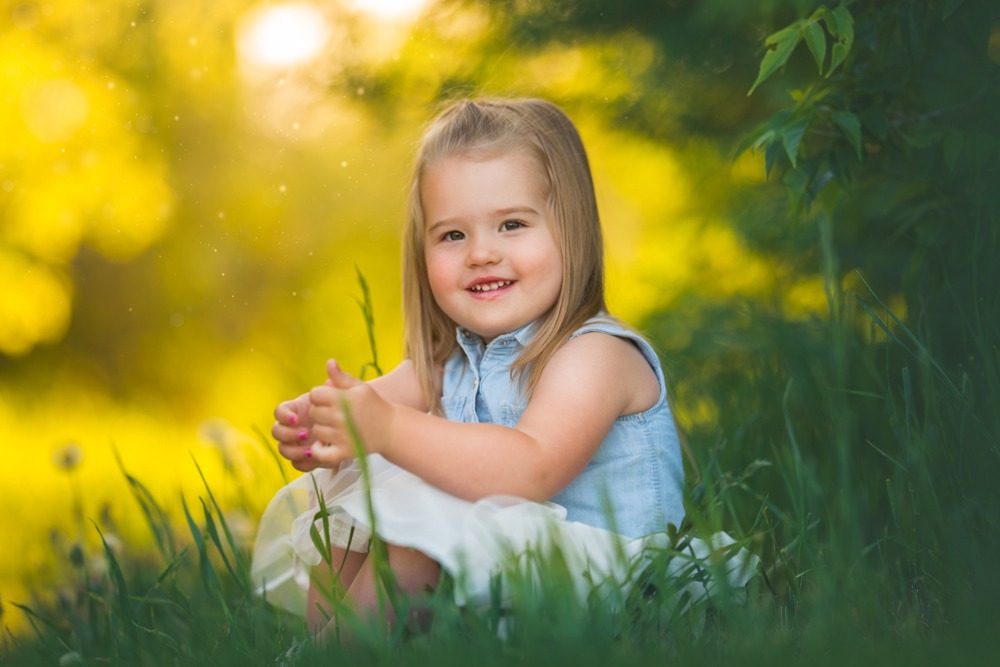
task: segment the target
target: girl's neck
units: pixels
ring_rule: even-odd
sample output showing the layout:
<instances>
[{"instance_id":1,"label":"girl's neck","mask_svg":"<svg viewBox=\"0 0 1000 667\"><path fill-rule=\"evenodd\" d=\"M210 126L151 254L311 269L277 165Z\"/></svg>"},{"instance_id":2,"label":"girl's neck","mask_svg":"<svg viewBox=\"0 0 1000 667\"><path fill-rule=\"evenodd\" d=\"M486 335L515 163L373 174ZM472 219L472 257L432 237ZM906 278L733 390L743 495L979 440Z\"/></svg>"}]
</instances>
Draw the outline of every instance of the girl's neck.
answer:
<instances>
[{"instance_id":1,"label":"girl's neck","mask_svg":"<svg viewBox=\"0 0 1000 667\"><path fill-rule=\"evenodd\" d=\"M461 326L457 327L458 331L465 337L476 337L483 341L484 345L489 345L494 341L512 336L517 337L520 332L528 332L535 324L538 320L535 320L517 329L488 338L474 332L468 330Z\"/></svg>"}]
</instances>

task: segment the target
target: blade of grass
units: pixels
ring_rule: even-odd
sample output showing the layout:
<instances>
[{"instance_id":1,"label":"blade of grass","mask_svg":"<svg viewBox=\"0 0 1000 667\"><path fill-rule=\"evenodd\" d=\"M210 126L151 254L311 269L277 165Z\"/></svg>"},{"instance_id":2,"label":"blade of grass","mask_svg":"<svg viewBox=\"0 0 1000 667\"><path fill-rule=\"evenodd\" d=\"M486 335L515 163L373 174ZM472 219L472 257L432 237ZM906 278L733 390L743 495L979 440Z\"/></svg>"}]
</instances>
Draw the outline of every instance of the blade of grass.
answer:
<instances>
[{"instance_id":1,"label":"blade of grass","mask_svg":"<svg viewBox=\"0 0 1000 667\"><path fill-rule=\"evenodd\" d=\"M264 432L258 426L254 425L252 429L257 436L263 448L270 456L275 463L282 478L283 484L287 485L289 480L282 460L276 449L271 446L270 441Z\"/></svg>"},{"instance_id":2,"label":"blade of grass","mask_svg":"<svg viewBox=\"0 0 1000 667\"><path fill-rule=\"evenodd\" d=\"M150 493L146 486L126 470L122 459L116 446L112 442L112 451L119 469L129 485L133 497L139 505L144 515L161 554L166 561L176 557L176 546L174 542L169 520L166 514Z\"/></svg>"},{"instance_id":3,"label":"blade of grass","mask_svg":"<svg viewBox=\"0 0 1000 667\"><path fill-rule=\"evenodd\" d=\"M211 562L209 554L201 531L195 522L186 503L186 500L182 494L182 507L191 533L199 553L199 570L203 586L209 596L218 600L229 627L233 627L233 617L222 591L220 583Z\"/></svg>"},{"instance_id":4,"label":"blade of grass","mask_svg":"<svg viewBox=\"0 0 1000 667\"><path fill-rule=\"evenodd\" d=\"M111 548L96 522L92 522L100 537L108 564L109 572L117 591L118 604L122 619L122 623L129 636L134 640L136 625L131 603L129 597L128 588L120 565Z\"/></svg>"},{"instance_id":5,"label":"blade of grass","mask_svg":"<svg viewBox=\"0 0 1000 667\"><path fill-rule=\"evenodd\" d=\"M224 565L227 569L232 577L237 581L241 588L245 591L244 582L231 563L224 550L212 513L210 509L203 499L199 498L203 509L206 531L209 537L215 545Z\"/></svg>"},{"instance_id":6,"label":"blade of grass","mask_svg":"<svg viewBox=\"0 0 1000 667\"><path fill-rule=\"evenodd\" d=\"M360 376L364 380L365 372L369 367L373 369L379 377L384 374L379 364L377 348L374 333L374 314L370 291L366 280L360 269L356 266L356 271L362 294L362 298L356 300L363 314L372 360L364 365L361 370Z\"/></svg>"},{"instance_id":7,"label":"blade of grass","mask_svg":"<svg viewBox=\"0 0 1000 667\"><path fill-rule=\"evenodd\" d=\"M879 297L875 291L865 279L859 270L856 274L868 290L872 296L885 311L897 326L905 333L907 337L920 352L927 357L928 360L939 375L946 383L957 395L961 395L959 388L955 386L950 377L941 367L924 345L913 333L892 311Z\"/></svg>"},{"instance_id":8,"label":"blade of grass","mask_svg":"<svg viewBox=\"0 0 1000 667\"><path fill-rule=\"evenodd\" d=\"M38 620L56 632L60 631L58 625L53 621L35 611L26 605L11 601L6 602L19 609L26 614L31 622L36 634L40 639L44 640L44 636L34 623L34 620Z\"/></svg>"},{"instance_id":9,"label":"blade of grass","mask_svg":"<svg viewBox=\"0 0 1000 667\"><path fill-rule=\"evenodd\" d=\"M345 421L361 474L362 484L366 500L369 522L371 529L371 542L369 553L376 576L381 585L376 587L380 616L385 619L386 601L395 609L399 609L399 604L395 576L388 561L387 549L385 543L377 534L376 516L373 503L371 479L364 447L349 405L344 399L342 406Z\"/></svg>"},{"instance_id":10,"label":"blade of grass","mask_svg":"<svg viewBox=\"0 0 1000 667\"><path fill-rule=\"evenodd\" d=\"M233 577L237 580L245 592L251 590L251 583L249 577L249 564L243 561L224 514L211 489L199 464L192 454L192 459L217 515L231 553L238 569L239 575L230 565L224 551L218 535L215 530L214 522L209 522L211 517L207 507L205 508L206 516L206 523L210 530L210 534L215 542L217 547Z\"/></svg>"}]
</instances>

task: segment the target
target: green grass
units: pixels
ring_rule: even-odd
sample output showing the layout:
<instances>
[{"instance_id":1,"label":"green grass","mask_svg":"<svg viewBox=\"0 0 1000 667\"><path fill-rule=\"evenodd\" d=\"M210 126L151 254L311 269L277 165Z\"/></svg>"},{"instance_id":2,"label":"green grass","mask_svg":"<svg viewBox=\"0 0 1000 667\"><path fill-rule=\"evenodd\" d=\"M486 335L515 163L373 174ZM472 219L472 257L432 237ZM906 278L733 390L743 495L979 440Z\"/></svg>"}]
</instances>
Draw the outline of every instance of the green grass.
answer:
<instances>
[{"instance_id":1,"label":"green grass","mask_svg":"<svg viewBox=\"0 0 1000 667\"><path fill-rule=\"evenodd\" d=\"M235 539L225 512L207 482L197 498L181 498L183 524L118 462L152 537L143 544L117 544L98 522L81 527L100 534L101 547L91 553L76 544L66 554L60 578L29 604L4 600L4 614L24 614L31 629L4 637L0 655L5 664L239 665L349 661L353 665L574 663L579 665L716 664L772 664L792 660L822 665L863 662L919 665L987 658L996 654L1000 579L992 563L1000 541L997 481L1000 470L1000 364L988 310L959 321L975 345L976 366L951 371L936 360L931 339L895 317L870 289L842 295L831 280L829 319L802 325L754 315L757 329L743 334L771 341L764 354L737 347L710 349L738 370L709 388L721 409L719 424L688 433L694 457L687 497L688 523L675 538L727 529L763 558L760 573L748 585L745 601L723 594L701 604L695 613L678 614L675 596L685 581L668 573L669 550L646 571L643 585L627 593L596 589L585 604L578 603L558 554L537 558L541 579L513 578L508 586L513 605L505 611L497 600L476 610L456 607L448 579L422 602L435 610L430 630L412 634L401 624L389 632L338 607L359 640L351 646L321 646L309 640L301 620L275 609L254 594L249 575L249 547ZM402 616L416 600L387 596ZM681 386L696 373L681 366L674 375ZM687 354L692 369L700 363L698 348ZM253 489L254 480L232 480Z\"/></svg>"}]
</instances>

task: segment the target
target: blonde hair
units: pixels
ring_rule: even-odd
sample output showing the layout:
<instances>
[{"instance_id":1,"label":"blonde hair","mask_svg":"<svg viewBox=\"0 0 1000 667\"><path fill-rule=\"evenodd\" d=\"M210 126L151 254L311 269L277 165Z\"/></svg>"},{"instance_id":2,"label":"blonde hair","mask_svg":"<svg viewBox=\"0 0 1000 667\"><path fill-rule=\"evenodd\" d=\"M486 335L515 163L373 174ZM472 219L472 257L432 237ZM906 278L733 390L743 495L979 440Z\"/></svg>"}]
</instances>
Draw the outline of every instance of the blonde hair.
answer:
<instances>
[{"instance_id":1,"label":"blonde hair","mask_svg":"<svg viewBox=\"0 0 1000 667\"><path fill-rule=\"evenodd\" d=\"M537 320L533 338L512 365L511 376L519 382L525 396L531 395L548 360L582 323L606 309L604 297L603 239L588 159L578 131L564 112L552 103L535 99L481 99L460 101L445 109L430 125L419 144L409 190L409 206L403 242L403 295L406 353L412 361L425 396L434 412L440 414L441 368L456 347L455 324L435 302L430 287L424 249L425 223L421 199L421 179L427 168L443 158L457 156L485 159L520 150L537 162L546 184L556 243L562 258L562 287L554 307Z\"/></svg>"}]
</instances>

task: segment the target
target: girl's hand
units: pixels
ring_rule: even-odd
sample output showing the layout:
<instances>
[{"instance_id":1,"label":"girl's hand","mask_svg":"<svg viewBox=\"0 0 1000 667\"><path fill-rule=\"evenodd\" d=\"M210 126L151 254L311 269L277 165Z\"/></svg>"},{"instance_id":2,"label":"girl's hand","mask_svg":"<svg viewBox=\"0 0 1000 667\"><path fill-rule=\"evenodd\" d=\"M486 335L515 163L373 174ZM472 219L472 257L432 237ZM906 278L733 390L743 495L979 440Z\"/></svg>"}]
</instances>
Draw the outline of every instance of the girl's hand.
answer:
<instances>
[{"instance_id":1,"label":"girl's hand","mask_svg":"<svg viewBox=\"0 0 1000 667\"><path fill-rule=\"evenodd\" d=\"M310 402L308 393L278 405L274 410L275 422L271 430L272 435L278 442L278 452L291 462L294 468L303 472L308 472L318 467L311 457L311 450L316 441L311 432L313 423L309 415Z\"/></svg>"},{"instance_id":2,"label":"girl's hand","mask_svg":"<svg viewBox=\"0 0 1000 667\"><path fill-rule=\"evenodd\" d=\"M312 435L316 441L312 448L310 457L315 466L337 467L341 462L355 458L356 453L352 435L347 423L344 407L346 406L363 447L367 453L383 453L388 446L390 429L394 408L370 386L340 369L336 362L331 359L326 366L330 381L324 385L313 389L308 395L310 404L308 415L312 422Z\"/></svg>"}]
</instances>

